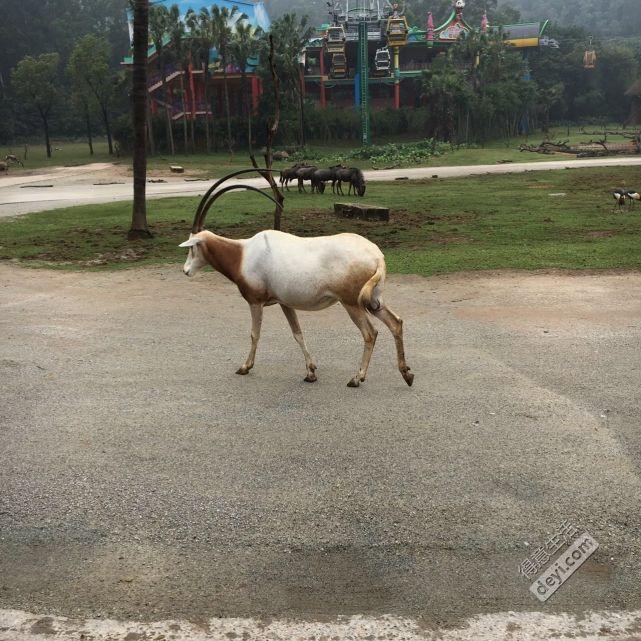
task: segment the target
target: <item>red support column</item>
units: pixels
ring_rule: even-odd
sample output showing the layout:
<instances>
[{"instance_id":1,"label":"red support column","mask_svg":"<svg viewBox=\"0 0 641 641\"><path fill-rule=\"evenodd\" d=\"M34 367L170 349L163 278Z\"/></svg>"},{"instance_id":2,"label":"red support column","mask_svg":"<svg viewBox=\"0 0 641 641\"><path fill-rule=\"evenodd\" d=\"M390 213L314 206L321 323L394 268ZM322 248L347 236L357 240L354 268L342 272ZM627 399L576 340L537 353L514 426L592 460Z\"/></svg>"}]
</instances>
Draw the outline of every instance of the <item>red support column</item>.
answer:
<instances>
[{"instance_id":1,"label":"red support column","mask_svg":"<svg viewBox=\"0 0 641 641\"><path fill-rule=\"evenodd\" d=\"M325 68L324 53L322 48L319 53L320 73L321 76L320 81L320 108L326 108L326 100L325 75Z\"/></svg>"},{"instance_id":2,"label":"red support column","mask_svg":"<svg viewBox=\"0 0 641 641\"><path fill-rule=\"evenodd\" d=\"M189 87L191 96L191 116L192 120L194 119L196 110L196 95L192 63L190 61L189 66Z\"/></svg>"},{"instance_id":3,"label":"red support column","mask_svg":"<svg viewBox=\"0 0 641 641\"><path fill-rule=\"evenodd\" d=\"M259 78L256 76L251 76L251 89L252 105L252 109L254 116L258 111L261 92L259 82Z\"/></svg>"},{"instance_id":4,"label":"red support column","mask_svg":"<svg viewBox=\"0 0 641 641\"><path fill-rule=\"evenodd\" d=\"M400 106L400 83L401 82L397 81L394 84L394 108L399 110Z\"/></svg>"}]
</instances>

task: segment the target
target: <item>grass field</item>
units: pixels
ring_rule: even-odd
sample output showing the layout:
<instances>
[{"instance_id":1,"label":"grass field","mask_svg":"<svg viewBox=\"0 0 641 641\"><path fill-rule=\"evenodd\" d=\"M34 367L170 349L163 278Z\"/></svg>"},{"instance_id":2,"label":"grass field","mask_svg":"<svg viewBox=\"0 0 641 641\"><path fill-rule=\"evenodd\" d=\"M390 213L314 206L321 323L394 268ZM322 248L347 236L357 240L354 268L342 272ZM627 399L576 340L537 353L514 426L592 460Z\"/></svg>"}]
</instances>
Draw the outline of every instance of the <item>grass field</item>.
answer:
<instances>
[{"instance_id":1,"label":"grass field","mask_svg":"<svg viewBox=\"0 0 641 641\"><path fill-rule=\"evenodd\" d=\"M625 181L631 187L641 182L638 168L600 168L485 176L471 178L370 184L364 202L392 207L392 219L390 224L336 219L331 213L336 196L288 193L282 230L307 236L352 231L367 236L384 249L390 271L425 275L464 270L512 268L528 269L545 268L641 268L641 206L624 213L613 213L609 190ZM0 223L0 259L14 259L26 265L73 269L116 269L136 265L183 261L185 252L176 246L188 237L197 198L176 198L149 201L149 218L154 239L129 243L125 238L130 216L130 202L55 210L5 220ZM247 237L271 225L270 205L256 194L241 192L225 196L210 212L207 227L221 234L237 238Z\"/></svg>"},{"instance_id":2,"label":"grass field","mask_svg":"<svg viewBox=\"0 0 641 641\"><path fill-rule=\"evenodd\" d=\"M495 164L502 161L515 162L538 162L558 158L572 158L563 154L552 156L520 152L517 147L522 143L539 143L545 136L541 133L536 133L528 137L515 138L508 141L493 141L482 147L467 148L463 147L426 160L424 166ZM130 170L131 159L127 157L118 158L109 155L105 141L94 143L95 154L91 156L85 143L62 141L53 141L53 158L47 160L44 145L30 145L24 169L14 165L10 169L10 173L57 166L74 166L95 162L117 162ZM168 169L170 164L183 165L188 173L207 178L217 177L227 171L248 166L248 156L245 150L237 149L231 161L228 153L196 154L192 155L178 154L174 156L164 154L148 157L149 172L161 172ZM359 146L357 141L349 141L342 144L322 145L312 144L307 148L311 158L319 156L340 158ZM566 129L551 130L548 137L552 140L569 139L573 142L586 141L590 138L579 134L579 128L570 128L569 137ZM6 154L13 153L23 159L23 146L15 145L11 147L0 147L0 157L4 158ZM367 169L377 166L366 160L348 160L349 164ZM389 142L410 142L410 137L406 139L386 138L375 140L376 145ZM276 168L288 166L290 162L275 163Z\"/></svg>"}]
</instances>

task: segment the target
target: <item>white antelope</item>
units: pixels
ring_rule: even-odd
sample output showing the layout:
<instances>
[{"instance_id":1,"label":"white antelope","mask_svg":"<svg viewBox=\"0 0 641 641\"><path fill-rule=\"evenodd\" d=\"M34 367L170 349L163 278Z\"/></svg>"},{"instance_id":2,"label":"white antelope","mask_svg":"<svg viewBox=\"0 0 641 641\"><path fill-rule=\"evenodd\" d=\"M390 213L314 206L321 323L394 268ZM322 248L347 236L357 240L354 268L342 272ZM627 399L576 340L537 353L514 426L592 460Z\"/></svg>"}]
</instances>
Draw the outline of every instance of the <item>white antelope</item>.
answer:
<instances>
[{"instance_id":1,"label":"white antelope","mask_svg":"<svg viewBox=\"0 0 641 641\"><path fill-rule=\"evenodd\" d=\"M316 382L316 366L306 346L295 310L318 311L340 302L363 335L364 349L359 370L348 383L348 387L358 387L365 379L378 332L371 323L371 316L375 316L389 328L395 340L399 370L406 383L411 386L414 376L406 362L404 352L402 321L383 301L382 293L386 272L384 256L377 246L362 236L346 233L331 236L304 238L273 230L263 231L248 239L232 240L203 229L205 215L215 200L228 191L241 188L255 191L275 202L269 195L256 188L245 185L232 185L213 193L228 177L252 170L242 170L220 180L206 193L198 208L189 239L179 246L190 248L182 272L191 277L207 264L234 282L250 307L252 323L250 352L246 360L236 373L245 376L253 367L260 334L264 306L279 304L304 355L306 367L305 382Z\"/></svg>"}]
</instances>

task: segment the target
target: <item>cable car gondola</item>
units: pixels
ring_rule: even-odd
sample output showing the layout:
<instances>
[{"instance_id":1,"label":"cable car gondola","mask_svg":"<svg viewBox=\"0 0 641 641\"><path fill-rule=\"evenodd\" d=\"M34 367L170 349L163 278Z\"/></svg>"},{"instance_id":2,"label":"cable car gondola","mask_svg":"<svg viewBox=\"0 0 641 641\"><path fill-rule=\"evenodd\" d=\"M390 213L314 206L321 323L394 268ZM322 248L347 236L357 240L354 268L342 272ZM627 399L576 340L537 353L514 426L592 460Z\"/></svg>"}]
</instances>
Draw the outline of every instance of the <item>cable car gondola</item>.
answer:
<instances>
[{"instance_id":1,"label":"cable car gondola","mask_svg":"<svg viewBox=\"0 0 641 641\"><path fill-rule=\"evenodd\" d=\"M374 74L377 76L382 77L391 75L391 58L388 46L376 50L374 61Z\"/></svg>"},{"instance_id":2,"label":"cable car gondola","mask_svg":"<svg viewBox=\"0 0 641 641\"><path fill-rule=\"evenodd\" d=\"M347 78L347 61L346 57L344 53L336 53L332 55L331 64L331 69L330 74L332 78L338 79Z\"/></svg>"},{"instance_id":3,"label":"cable car gondola","mask_svg":"<svg viewBox=\"0 0 641 641\"><path fill-rule=\"evenodd\" d=\"M326 51L330 54L337 54L345 52L345 43L346 39L344 27L340 25L334 25L329 27L328 27L325 41Z\"/></svg>"},{"instance_id":4,"label":"cable car gondola","mask_svg":"<svg viewBox=\"0 0 641 641\"><path fill-rule=\"evenodd\" d=\"M389 16L387 23L387 30L386 32L388 45L392 47L397 47L407 45L408 34L409 30L407 20L404 16Z\"/></svg>"},{"instance_id":5,"label":"cable car gondola","mask_svg":"<svg viewBox=\"0 0 641 641\"><path fill-rule=\"evenodd\" d=\"M592 37L590 37L589 42L588 48L585 52L583 58L583 65L584 69L588 70L592 70L596 68L597 56L596 51L592 47Z\"/></svg>"}]
</instances>

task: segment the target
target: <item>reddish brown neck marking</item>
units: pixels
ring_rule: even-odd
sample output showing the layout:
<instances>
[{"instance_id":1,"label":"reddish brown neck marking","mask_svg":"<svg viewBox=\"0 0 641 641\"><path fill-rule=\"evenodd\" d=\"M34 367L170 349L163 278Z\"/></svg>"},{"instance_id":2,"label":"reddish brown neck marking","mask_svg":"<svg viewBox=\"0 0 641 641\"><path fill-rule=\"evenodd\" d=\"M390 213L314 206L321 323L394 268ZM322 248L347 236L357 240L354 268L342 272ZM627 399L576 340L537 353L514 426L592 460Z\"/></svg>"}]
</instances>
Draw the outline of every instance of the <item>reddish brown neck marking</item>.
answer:
<instances>
[{"instance_id":1,"label":"reddish brown neck marking","mask_svg":"<svg viewBox=\"0 0 641 641\"><path fill-rule=\"evenodd\" d=\"M201 244L205 258L212 267L233 282L238 284L241 278L241 274L240 270L242 261L243 247L238 241L221 237L212 233L205 236L205 242Z\"/></svg>"}]
</instances>

